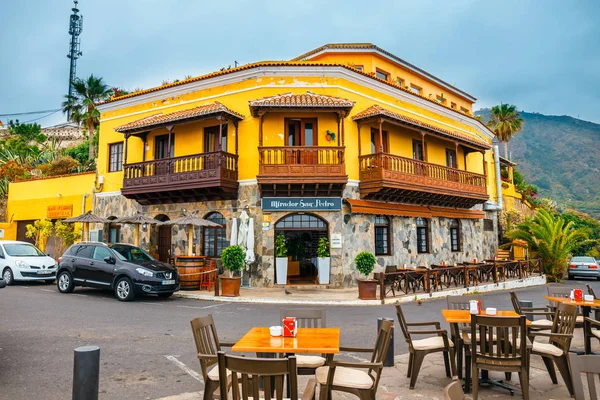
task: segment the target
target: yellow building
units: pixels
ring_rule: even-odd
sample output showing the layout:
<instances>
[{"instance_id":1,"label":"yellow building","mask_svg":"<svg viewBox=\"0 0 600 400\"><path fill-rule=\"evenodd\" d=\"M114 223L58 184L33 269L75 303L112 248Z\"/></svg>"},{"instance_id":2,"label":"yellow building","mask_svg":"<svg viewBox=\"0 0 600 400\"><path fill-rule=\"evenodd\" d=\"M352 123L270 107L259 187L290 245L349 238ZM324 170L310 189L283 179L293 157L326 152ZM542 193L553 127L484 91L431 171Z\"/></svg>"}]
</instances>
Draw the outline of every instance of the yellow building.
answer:
<instances>
[{"instance_id":1,"label":"yellow building","mask_svg":"<svg viewBox=\"0 0 600 400\"><path fill-rule=\"evenodd\" d=\"M372 251L377 257L379 266L408 264L427 265L493 257L496 251L499 178L499 165L492 150L493 133L472 115L474 97L372 44L335 44L323 46L287 62L258 62L114 98L98 107L101 114L97 177L92 183L93 213L110 219L139 212L163 221L192 211L223 226L195 230L193 252L216 258L230 242L232 222L244 209L253 220L256 261L245 274L256 285L272 285L276 280L309 284L316 280L315 256L318 239L327 236L331 245L330 284L335 287L348 286L358 277L352 261L359 251ZM141 244L163 259L186 252L188 235L183 229L151 226L142 228ZM286 278L275 274L274 239L279 233L287 238L289 265ZM133 226L104 225L102 236L107 241L132 241ZM21 208L15 202L25 200L14 196L9 208L20 218Z\"/></svg>"}]
</instances>

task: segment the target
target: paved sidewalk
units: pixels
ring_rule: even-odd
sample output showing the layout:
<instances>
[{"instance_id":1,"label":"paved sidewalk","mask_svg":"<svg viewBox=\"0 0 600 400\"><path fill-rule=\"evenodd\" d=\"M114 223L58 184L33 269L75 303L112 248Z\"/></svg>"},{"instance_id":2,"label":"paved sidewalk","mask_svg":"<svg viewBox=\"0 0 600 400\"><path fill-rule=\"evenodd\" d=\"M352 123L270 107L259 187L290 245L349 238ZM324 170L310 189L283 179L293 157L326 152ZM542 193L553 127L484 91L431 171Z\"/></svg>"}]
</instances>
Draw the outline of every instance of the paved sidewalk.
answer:
<instances>
[{"instance_id":1,"label":"paved sidewalk","mask_svg":"<svg viewBox=\"0 0 600 400\"><path fill-rule=\"evenodd\" d=\"M382 304L380 300L358 300L358 288L332 289L314 286L281 286L272 288L240 288L240 297L215 297L214 292L202 291L180 291L175 293L174 297L188 298L202 300L241 303L284 304L331 305L373 306ZM436 298L443 298L449 295L458 295L475 292L480 293L521 288L546 284L544 276L536 276L520 280L512 280L496 284L488 283L473 287L465 288L449 288L443 291L434 292L430 294L424 293L411 294L403 296L385 298L385 304L391 304L397 301L406 302ZM285 294L286 290L292 294Z\"/></svg>"}]
</instances>

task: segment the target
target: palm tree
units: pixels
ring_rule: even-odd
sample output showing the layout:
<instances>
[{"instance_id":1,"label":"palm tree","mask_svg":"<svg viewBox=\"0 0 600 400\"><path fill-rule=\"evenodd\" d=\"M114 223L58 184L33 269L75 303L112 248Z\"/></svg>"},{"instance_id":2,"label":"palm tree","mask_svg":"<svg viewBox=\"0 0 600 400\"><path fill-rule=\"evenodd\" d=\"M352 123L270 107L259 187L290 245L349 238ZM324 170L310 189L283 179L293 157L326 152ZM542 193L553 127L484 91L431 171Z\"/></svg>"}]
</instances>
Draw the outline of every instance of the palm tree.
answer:
<instances>
[{"instance_id":1,"label":"palm tree","mask_svg":"<svg viewBox=\"0 0 600 400\"><path fill-rule=\"evenodd\" d=\"M573 221L566 223L562 216L558 214L554 214L544 209L538 209L534 219L530 219L519 224L515 230L507 233L506 236L513 240L518 239L527 242L529 248L537 257L541 258L548 281L560 282L566 270L566 264L573 250L585 243L590 242L588 239L588 230L583 228L576 228Z\"/></svg>"},{"instance_id":2,"label":"palm tree","mask_svg":"<svg viewBox=\"0 0 600 400\"><path fill-rule=\"evenodd\" d=\"M508 148L507 144L511 140L512 136L522 130L523 124L523 120L514 105L502 104L501 105L492 107L491 112L491 118L488 122L488 127L493 130L498 140L504 143L504 148L505 158L508 158Z\"/></svg>"},{"instance_id":3,"label":"palm tree","mask_svg":"<svg viewBox=\"0 0 600 400\"><path fill-rule=\"evenodd\" d=\"M83 123L88 133L90 146L89 147L89 160L95 159L95 148L92 144L95 132L99 122L99 118L100 114L96 107L101 102L109 99L112 93L111 88L103 82L103 78L97 77L92 74L85 80L76 77L72 83L76 95L66 95L65 100L62 105L63 112L67 113L72 121L79 124Z\"/></svg>"}]
</instances>

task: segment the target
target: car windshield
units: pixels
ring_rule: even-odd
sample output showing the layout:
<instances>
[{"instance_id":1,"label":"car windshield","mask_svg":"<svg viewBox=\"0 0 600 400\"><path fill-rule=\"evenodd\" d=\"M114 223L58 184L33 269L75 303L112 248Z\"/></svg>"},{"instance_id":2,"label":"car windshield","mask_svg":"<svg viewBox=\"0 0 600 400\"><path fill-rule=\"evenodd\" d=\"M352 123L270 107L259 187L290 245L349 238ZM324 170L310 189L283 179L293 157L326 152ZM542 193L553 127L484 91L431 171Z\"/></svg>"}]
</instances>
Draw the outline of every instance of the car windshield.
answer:
<instances>
[{"instance_id":1,"label":"car windshield","mask_svg":"<svg viewBox=\"0 0 600 400\"><path fill-rule=\"evenodd\" d=\"M14 243L10 244L4 244L4 248L6 252L9 256L16 257L43 256L46 256L43 252L33 245L29 244L21 243Z\"/></svg>"},{"instance_id":2,"label":"car windshield","mask_svg":"<svg viewBox=\"0 0 600 400\"><path fill-rule=\"evenodd\" d=\"M114 245L109 247L114 250L117 256L120 260L125 261L135 262L146 261L152 261L155 259L146 252L138 247L125 245Z\"/></svg>"},{"instance_id":3,"label":"car windshield","mask_svg":"<svg viewBox=\"0 0 600 400\"><path fill-rule=\"evenodd\" d=\"M573 257L571 261L572 262L577 262L590 263L594 263L597 261L592 257Z\"/></svg>"}]
</instances>

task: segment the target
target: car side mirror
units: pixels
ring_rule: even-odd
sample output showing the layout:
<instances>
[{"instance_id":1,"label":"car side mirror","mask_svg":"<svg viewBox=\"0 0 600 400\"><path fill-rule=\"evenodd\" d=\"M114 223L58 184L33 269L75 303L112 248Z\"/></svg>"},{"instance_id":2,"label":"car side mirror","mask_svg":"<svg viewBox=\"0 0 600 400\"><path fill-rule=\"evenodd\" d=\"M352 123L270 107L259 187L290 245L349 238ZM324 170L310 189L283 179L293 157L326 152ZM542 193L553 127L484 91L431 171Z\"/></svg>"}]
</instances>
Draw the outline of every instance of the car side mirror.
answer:
<instances>
[{"instance_id":1,"label":"car side mirror","mask_svg":"<svg viewBox=\"0 0 600 400\"><path fill-rule=\"evenodd\" d=\"M111 257L105 257L104 260L106 263L111 264L115 264L115 259Z\"/></svg>"},{"instance_id":2,"label":"car side mirror","mask_svg":"<svg viewBox=\"0 0 600 400\"><path fill-rule=\"evenodd\" d=\"M0 254L0 259L5 259L5 255L4 254Z\"/></svg>"}]
</instances>

